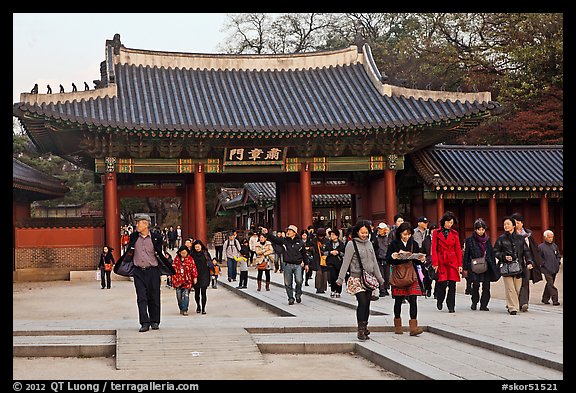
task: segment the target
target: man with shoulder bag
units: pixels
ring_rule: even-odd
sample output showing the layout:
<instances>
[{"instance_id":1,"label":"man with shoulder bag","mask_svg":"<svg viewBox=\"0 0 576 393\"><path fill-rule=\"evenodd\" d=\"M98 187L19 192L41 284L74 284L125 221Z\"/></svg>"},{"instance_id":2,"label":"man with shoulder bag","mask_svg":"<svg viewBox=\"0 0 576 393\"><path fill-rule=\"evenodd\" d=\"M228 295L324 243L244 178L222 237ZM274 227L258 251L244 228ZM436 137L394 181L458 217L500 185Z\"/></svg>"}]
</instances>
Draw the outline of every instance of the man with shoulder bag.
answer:
<instances>
[{"instance_id":1,"label":"man with shoulder bag","mask_svg":"<svg viewBox=\"0 0 576 393\"><path fill-rule=\"evenodd\" d=\"M130 240L126 252L114 266L115 273L124 275L129 273L133 277L136 294L140 326L139 332L146 332L151 328L155 330L159 329L161 310L161 298L160 293L161 275L171 275L176 274L171 264L164 255L162 248L163 240L161 234L150 232L151 219L148 214L140 214L135 217L136 229L130 236ZM128 264L133 264L132 269L125 269Z\"/></svg>"}]
</instances>

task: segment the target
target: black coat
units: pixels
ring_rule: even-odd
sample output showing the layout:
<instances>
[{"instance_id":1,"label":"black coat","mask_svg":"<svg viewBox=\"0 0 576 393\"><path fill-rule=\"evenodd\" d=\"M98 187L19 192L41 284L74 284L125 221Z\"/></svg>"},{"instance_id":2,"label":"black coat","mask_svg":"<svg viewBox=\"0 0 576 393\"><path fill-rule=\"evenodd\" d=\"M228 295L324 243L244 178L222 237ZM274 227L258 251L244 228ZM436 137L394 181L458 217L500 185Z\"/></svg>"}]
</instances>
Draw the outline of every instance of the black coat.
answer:
<instances>
[{"instance_id":1,"label":"black coat","mask_svg":"<svg viewBox=\"0 0 576 393\"><path fill-rule=\"evenodd\" d=\"M530 279L534 284L542 280L542 273L541 269L542 263L542 259L540 251L536 242L532 235L532 231L528 229L524 229L527 234L525 238L529 239L528 240L528 246L530 250L531 254L533 258L533 267L530 271Z\"/></svg>"},{"instance_id":2,"label":"black coat","mask_svg":"<svg viewBox=\"0 0 576 393\"><path fill-rule=\"evenodd\" d=\"M154 248L155 254L161 274L166 275L172 275L176 273L171 262L165 257L162 248L163 242L162 235L159 233L150 231L150 234ZM130 240L125 252L114 266L114 272L117 273L118 269L124 261L132 260L134 256L134 246L139 237L139 232L135 231L130 236Z\"/></svg>"},{"instance_id":3,"label":"black coat","mask_svg":"<svg viewBox=\"0 0 576 393\"><path fill-rule=\"evenodd\" d=\"M113 255L111 251L108 251L106 254L102 253L101 253L99 262L98 267L103 269L104 268L104 264L115 264Z\"/></svg>"},{"instance_id":4,"label":"black coat","mask_svg":"<svg viewBox=\"0 0 576 393\"><path fill-rule=\"evenodd\" d=\"M338 240L337 246L330 240L324 244L323 252L327 257L326 262L328 267L334 267L338 273L341 268L345 251L345 244L342 240ZM329 252L335 250L339 252L339 255L334 255Z\"/></svg>"},{"instance_id":5,"label":"black coat","mask_svg":"<svg viewBox=\"0 0 576 393\"><path fill-rule=\"evenodd\" d=\"M486 243L486 249L485 258L487 265L487 270L485 273L477 274L472 271L471 260L474 258L478 258L483 256L479 244L474 235L472 235L465 240L463 260L463 270L468 271L468 279L473 280L483 281L485 276L488 275L491 282L495 282L499 280L501 276L500 271L496 262L494 250L489 239Z\"/></svg>"},{"instance_id":6,"label":"black coat","mask_svg":"<svg viewBox=\"0 0 576 393\"><path fill-rule=\"evenodd\" d=\"M304 262L307 266L309 263L306 253L305 247L305 243L300 236L295 236L294 238L286 237L280 237L274 236L269 231L266 235L267 239L273 244L283 245L285 249L284 258L285 263L297 263Z\"/></svg>"},{"instance_id":7,"label":"black coat","mask_svg":"<svg viewBox=\"0 0 576 393\"><path fill-rule=\"evenodd\" d=\"M392 266L401 264L406 263L410 263L416 272L417 279L422 292L424 292L425 288L423 283L417 270L417 265L424 265L419 259L409 259L405 260L392 258L392 254L401 250L405 251L409 251L413 253L423 253L423 251L416 241L413 240L412 235L408 240L405 247L401 239L394 238L391 242L388 247L386 259L387 263Z\"/></svg>"},{"instance_id":8,"label":"black coat","mask_svg":"<svg viewBox=\"0 0 576 393\"><path fill-rule=\"evenodd\" d=\"M326 244L330 242L330 240L326 238L314 237L310 243L310 249L309 251L313 259L310 262L310 269L316 271L321 269L320 262L320 253L323 249ZM324 270L328 269L324 266Z\"/></svg>"},{"instance_id":9,"label":"black coat","mask_svg":"<svg viewBox=\"0 0 576 393\"><path fill-rule=\"evenodd\" d=\"M513 259L518 258L523 269L525 269L527 263L531 263L534 267L533 257L528 246L523 237L514 232L514 233L506 232L499 236L494 245L494 253L500 264L506 261L505 256L512 256ZM519 273L517 277L521 277L523 273Z\"/></svg>"},{"instance_id":10,"label":"black coat","mask_svg":"<svg viewBox=\"0 0 576 393\"><path fill-rule=\"evenodd\" d=\"M206 250L198 252L194 250L191 255L194 260L198 274L197 282L194 287L202 288L207 287L210 283L210 264L212 264L212 259L210 255Z\"/></svg>"}]
</instances>

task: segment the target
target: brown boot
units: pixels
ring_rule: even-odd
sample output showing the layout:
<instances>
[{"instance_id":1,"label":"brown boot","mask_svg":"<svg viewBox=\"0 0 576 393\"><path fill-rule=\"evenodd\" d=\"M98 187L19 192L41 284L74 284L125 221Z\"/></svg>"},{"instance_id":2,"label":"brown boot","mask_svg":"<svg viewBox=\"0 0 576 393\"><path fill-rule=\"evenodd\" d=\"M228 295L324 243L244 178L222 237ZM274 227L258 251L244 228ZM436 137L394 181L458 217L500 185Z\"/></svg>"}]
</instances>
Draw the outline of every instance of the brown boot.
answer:
<instances>
[{"instance_id":1,"label":"brown boot","mask_svg":"<svg viewBox=\"0 0 576 393\"><path fill-rule=\"evenodd\" d=\"M261 291L262 280L257 280L257 291Z\"/></svg>"},{"instance_id":2,"label":"brown boot","mask_svg":"<svg viewBox=\"0 0 576 393\"><path fill-rule=\"evenodd\" d=\"M358 321L358 328L357 337L360 341L364 341L368 339L368 337L365 333L364 326L365 328L365 322L363 321Z\"/></svg>"},{"instance_id":3,"label":"brown boot","mask_svg":"<svg viewBox=\"0 0 576 393\"><path fill-rule=\"evenodd\" d=\"M401 318L394 318L394 333L397 334L403 334L402 323Z\"/></svg>"},{"instance_id":4,"label":"brown boot","mask_svg":"<svg viewBox=\"0 0 576 393\"><path fill-rule=\"evenodd\" d=\"M409 327L410 335L412 336L416 336L422 333L423 333L423 329L419 327L418 328L418 323L417 319L410 319L409 322Z\"/></svg>"},{"instance_id":5,"label":"brown boot","mask_svg":"<svg viewBox=\"0 0 576 393\"><path fill-rule=\"evenodd\" d=\"M266 291L270 291L270 283L268 280L265 284L265 287Z\"/></svg>"},{"instance_id":6,"label":"brown boot","mask_svg":"<svg viewBox=\"0 0 576 393\"><path fill-rule=\"evenodd\" d=\"M367 326L368 325L368 321L365 321L364 324L364 331L366 336L369 336L370 334L370 332Z\"/></svg>"}]
</instances>

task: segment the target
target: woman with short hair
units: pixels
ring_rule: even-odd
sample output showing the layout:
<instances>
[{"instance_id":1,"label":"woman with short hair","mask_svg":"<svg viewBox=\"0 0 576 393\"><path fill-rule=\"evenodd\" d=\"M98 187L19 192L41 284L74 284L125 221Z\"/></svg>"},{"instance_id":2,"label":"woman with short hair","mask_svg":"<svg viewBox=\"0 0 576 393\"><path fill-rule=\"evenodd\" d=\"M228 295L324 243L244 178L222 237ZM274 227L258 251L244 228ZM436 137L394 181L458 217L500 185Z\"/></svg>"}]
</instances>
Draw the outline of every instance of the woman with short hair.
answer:
<instances>
[{"instance_id":1,"label":"woman with short hair","mask_svg":"<svg viewBox=\"0 0 576 393\"><path fill-rule=\"evenodd\" d=\"M455 313L455 307L456 283L460 281L460 275L462 272L462 251L458 232L451 227L458 222L453 212L447 211L440 220L439 228L432 232L432 246L431 251L432 265L438 276L436 285L437 305L438 310L442 310L445 298L449 313Z\"/></svg>"},{"instance_id":2,"label":"woman with short hair","mask_svg":"<svg viewBox=\"0 0 576 393\"><path fill-rule=\"evenodd\" d=\"M499 236L495 243L494 248L495 257L498 259L499 266L504 263L508 263L517 259L520 263L522 270L516 275L503 277L504 284L506 295L506 307L510 315L516 315L520 309L519 294L521 289L523 276L523 271L528 263L533 264L533 258L529 248L523 237L516 232L516 222L514 218L506 216L502 221L504 230L503 234Z\"/></svg>"},{"instance_id":3,"label":"woman with short hair","mask_svg":"<svg viewBox=\"0 0 576 393\"><path fill-rule=\"evenodd\" d=\"M476 311L479 302L481 311L489 311L488 304L491 297L490 288L491 282L496 281L500 278L500 273L497 267L493 248L491 243L490 238L486 232L487 225L482 218L478 218L474 223L474 233L464 241L463 271L467 276L471 283L471 309ZM484 257L487 270L481 273L474 272L472 268L472 259ZM480 296L480 286L482 286L482 292Z\"/></svg>"}]
</instances>

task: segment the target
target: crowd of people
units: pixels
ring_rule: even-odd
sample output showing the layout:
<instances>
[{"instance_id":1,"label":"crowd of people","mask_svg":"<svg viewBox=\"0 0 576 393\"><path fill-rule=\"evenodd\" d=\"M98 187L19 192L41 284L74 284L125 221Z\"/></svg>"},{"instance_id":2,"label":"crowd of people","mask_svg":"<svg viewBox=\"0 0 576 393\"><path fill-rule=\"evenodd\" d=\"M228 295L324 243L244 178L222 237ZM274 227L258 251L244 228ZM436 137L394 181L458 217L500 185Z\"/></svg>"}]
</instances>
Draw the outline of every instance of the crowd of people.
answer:
<instances>
[{"instance_id":1,"label":"crowd of people","mask_svg":"<svg viewBox=\"0 0 576 393\"><path fill-rule=\"evenodd\" d=\"M547 280L541 303L559 305L558 292L554 285L561 258L552 230L545 230L542 244L537 244L530 230L525 227L523 217L517 213L502 220L503 232L495 243L491 243L486 222L481 217L475 220L473 233L461 244L457 226L457 217L450 210L439 219L439 225L431 224L426 216L418 217L414 226L399 212L391 225L381 221L376 225L367 220L359 220L355 225L344 230L309 227L300 231L294 224L283 230L273 231L263 227L245 232L245 236L239 237L236 230L217 230L210 239L216 255L211 256L206 245L193 237L183 238L180 226L150 231L161 250L162 256L175 272L167 275L167 284L175 288L178 307L182 315L188 315L189 294L193 290L197 313L206 314L206 287L217 288L220 266L225 266L228 283L238 281L237 289L248 289L248 269L253 266L257 272L257 291L270 290L271 272L283 274L285 291L289 305L302 302L302 286L314 285L317 295L329 291L332 298L340 298L343 288L357 300L356 316L358 325L358 340L369 340L368 322L371 302L387 296L393 297L394 333L404 333L401 312L403 304L407 303L409 319L408 330L413 337L424 332L418 325L418 296L434 297L438 311L456 312L456 285L462 278L466 279L466 294L470 296L471 310L489 311L490 284L502 279L505 287L507 311L511 315L528 311L530 283ZM142 236L141 231L128 226L121 231L129 237L122 241L122 259L134 249L135 266L143 247L134 247ZM143 310L145 301L138 296L142 332L152 323L159 324L159 306L153 298L150 317ZM102 287L110 286L110 278L102 266ZM111 256L110 248L105 246L101 259L101 266ZM518 265L518 270L509 273L503 268ZM135 281L137 295L144 285ZM136 223L149 222L146 215ZM175 250L177 254L173 259L168 251Z\"/></svg>"}]
</instances>

